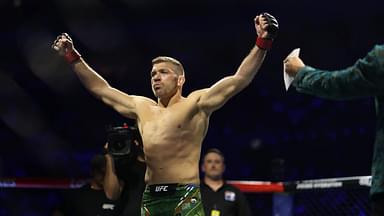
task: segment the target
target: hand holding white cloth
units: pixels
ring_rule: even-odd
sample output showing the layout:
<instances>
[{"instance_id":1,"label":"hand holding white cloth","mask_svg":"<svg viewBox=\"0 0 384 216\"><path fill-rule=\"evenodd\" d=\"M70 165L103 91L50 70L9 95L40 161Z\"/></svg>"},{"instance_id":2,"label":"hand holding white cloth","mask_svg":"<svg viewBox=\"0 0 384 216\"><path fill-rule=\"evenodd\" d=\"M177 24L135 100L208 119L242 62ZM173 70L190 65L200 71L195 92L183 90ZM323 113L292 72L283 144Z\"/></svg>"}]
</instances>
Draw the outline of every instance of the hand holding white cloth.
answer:
<instances>
[{"instance_id":1,"label":"hand holding white cloth","mask_svg":"<svg viewBox=\"0 0 384 216\"><path fill-rule=\"evenodd\" d=\"M291 76L286 73L286 69L284 63L283 66L283 71L284 81L286 90L287 92L289 88L295 77ZM300 52L300 48L297 48L293 50L286 58L286 59L290 57L299 57Z\"/></svg>"}]
</instances>

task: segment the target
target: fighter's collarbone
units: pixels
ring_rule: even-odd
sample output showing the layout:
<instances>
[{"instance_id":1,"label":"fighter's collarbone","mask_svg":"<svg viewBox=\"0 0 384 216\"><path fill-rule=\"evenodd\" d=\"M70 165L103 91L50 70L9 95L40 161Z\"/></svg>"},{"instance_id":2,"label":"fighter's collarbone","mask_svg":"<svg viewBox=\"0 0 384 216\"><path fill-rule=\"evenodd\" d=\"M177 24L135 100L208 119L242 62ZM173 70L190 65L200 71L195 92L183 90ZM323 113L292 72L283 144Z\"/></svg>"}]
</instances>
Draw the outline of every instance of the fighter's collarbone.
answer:
<instances>
[{"instance_id":1,"label":"fighter's collarbone","mask_svg":"<svg viewBox=\"0 0 384 216\"><path fill-rule=\"evenodd\" d=\"M165 133L169 132L172 133L177 132L174 130L183 130L193 127L196 123L196 118L200 118L196 114L192 113L188 110L168 109L170 110L164 110L160 112L154 112L143 121L143 129L151 129L147 132L155 133L160 132Z\"/></svg>"}]
</instances>

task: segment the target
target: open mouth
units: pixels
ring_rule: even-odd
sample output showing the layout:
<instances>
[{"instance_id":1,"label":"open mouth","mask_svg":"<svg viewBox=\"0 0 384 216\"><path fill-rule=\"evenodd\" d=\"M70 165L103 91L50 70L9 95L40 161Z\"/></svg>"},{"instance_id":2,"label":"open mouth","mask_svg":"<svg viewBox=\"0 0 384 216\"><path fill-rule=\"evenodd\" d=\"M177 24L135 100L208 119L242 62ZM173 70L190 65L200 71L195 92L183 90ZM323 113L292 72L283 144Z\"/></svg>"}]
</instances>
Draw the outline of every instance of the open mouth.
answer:
<instances>
[{"instance_id":1,"label":"open mouth","mask_svg":"<svg viewBox=\"0 0 384 216\"><path fill-rule=\"evenodd\" d=\"M161 88L160 84L155 84L154 86L153 84L153 89L156 90L157 90Z\"/></svg>"}]
</instances>

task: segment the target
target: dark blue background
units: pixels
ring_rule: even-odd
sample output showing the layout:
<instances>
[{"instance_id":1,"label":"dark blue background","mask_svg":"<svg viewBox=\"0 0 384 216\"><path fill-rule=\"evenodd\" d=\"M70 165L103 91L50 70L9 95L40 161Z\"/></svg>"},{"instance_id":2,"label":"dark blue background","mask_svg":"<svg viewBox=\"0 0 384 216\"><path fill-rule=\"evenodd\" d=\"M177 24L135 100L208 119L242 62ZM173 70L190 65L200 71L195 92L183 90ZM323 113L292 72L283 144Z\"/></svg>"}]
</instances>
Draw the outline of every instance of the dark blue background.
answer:
<instances>
[{"instance_id":1,"label":"dark blue background","mask_svg":"<svg viewBox=\"0 0 384 216\"><path fill-rule=\"evenodd\" d=\"M227 168L226 179L272 180L276 179L289 180L364 175L369 175L375 124L374 104L372 98L336 102L299 94L295 90L285 91L282 77L282 61L291 50L297 47L301 47L301 56L306 64L325 69L341 69L354 63L356 59L362 57L377 43L383 43L384 2L371 0L355 3L348 1L255 1L241 0L207 1L103 0L68 0L46 1L1 0L0 5L1 11L0 48L0 136L1 140L0 163L0 177L83 177L88 175L88 161L93 154L101 151L106 138L104 127L109 124L131 123L90 95L82 86L69 67L50 47L56 36L62 32L68 32L72 37L77 48L89 64L115 87L128 93L153 97L150 86L151 59L159 55L168 55L180 60L184 64L187 80L183 92L186 97L193 90L208 87L223 77L234 73L255 42L256 37L253 18L266 10L278 19L281 30L259 72L249 87L232 99L211 117L210 128L203 145L203 150L212 147L220 148L226 156ZM7 197L16 193L0 188L0 195ZM283 159L284 174L277 168Z\"/></svg>"}]
</instances>

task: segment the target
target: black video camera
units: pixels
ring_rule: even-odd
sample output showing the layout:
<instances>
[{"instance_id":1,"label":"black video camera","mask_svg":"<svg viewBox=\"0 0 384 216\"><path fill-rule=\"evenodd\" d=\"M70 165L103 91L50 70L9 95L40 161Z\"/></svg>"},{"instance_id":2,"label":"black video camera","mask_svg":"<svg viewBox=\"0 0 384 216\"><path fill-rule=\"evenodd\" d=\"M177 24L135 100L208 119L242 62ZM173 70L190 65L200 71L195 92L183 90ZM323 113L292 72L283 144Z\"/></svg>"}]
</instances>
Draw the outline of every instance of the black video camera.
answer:
<instances>
[{"instance_id":1,"label":"black video camera","mask_svg":"<svg viewBox=\"0 0 384 216\"><path fill-rule=\"evenodd\" d=\"M106 130L107 132L107 140L108 142L107 153L111 154L114 158L128 157L135 153L135 148L136 150L137 146L135 143L135 140L140 143L141 139L139 131L136 127L128 126L127 124L123 124L123 126L111 127L113 126L108 126Z\"/></svg>"}]
</instances>

